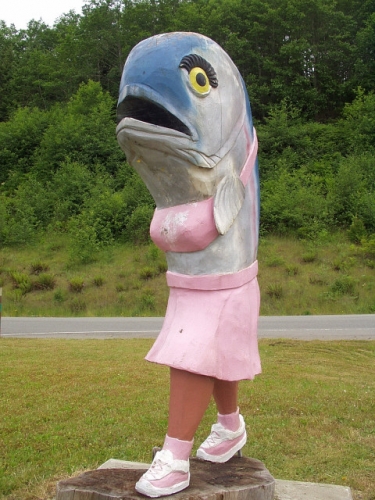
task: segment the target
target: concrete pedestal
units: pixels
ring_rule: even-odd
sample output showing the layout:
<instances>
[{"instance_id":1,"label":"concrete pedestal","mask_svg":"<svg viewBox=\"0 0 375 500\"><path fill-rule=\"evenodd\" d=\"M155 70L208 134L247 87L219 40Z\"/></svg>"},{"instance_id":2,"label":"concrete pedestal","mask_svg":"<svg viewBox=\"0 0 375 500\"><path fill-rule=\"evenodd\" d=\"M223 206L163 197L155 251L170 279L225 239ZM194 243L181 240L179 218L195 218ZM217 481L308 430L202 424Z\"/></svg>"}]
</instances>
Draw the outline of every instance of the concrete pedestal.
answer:
<instances>
[{"instance_id":1,"label":"concrete pedestal","mask_svg":"<svg viewBox=\"0 0 375 500\"><path fill-rule=\"evenodd\" d=\"M235 457L225 464L217 464L204 461L194 458L190 459L191 482L189 487L181 492L173 495L173 499L184 500L273 500L275 489L275 481L262 462L254 459ZM122 500L146 498L136 492L134 487L136 482L148 467L143 464L135 464L123 462L120 468L120 461L110 460L98 469L84 473L79 476L58 482L56 500Z\"/></svg>"}]
</instances>

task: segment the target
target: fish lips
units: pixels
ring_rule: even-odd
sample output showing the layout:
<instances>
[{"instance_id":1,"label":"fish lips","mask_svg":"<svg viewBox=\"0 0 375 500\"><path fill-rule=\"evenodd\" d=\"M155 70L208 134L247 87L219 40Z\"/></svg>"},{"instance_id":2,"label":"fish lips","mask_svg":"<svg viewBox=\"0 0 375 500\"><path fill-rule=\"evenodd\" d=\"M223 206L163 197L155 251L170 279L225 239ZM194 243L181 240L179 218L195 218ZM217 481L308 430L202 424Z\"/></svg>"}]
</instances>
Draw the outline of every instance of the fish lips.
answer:
<instances>
[{"instance_id":1,"label":"fish lips","mask_svg":"<svg viewBox=\"0 0 375 500\"><path fill-rule=\"evenodd\" d=\"M174 106L169 103L158 93L149 86L141 84L136 85L132 84L124 87L121 92L117 108L117 122L120 125L124 118L132 118L138 121L155 126L169 129L182 134L195 142L198 138L197 132L192 125L187 123L186 116L183 116Z\"/></svg>"},{"instance_id":2,"label":"fish lips","mask_svg":"<svg viewBox=\"0 0 375 500\"><path fill-rule=\"evenodd\" d=\"M118 141L126 153L128 140L133 140L144 147L152 140L152 147L163 151L172 156L178 156L197 166L208 168L213 168L217 162L217 158L205 154L197 148L198 138L198 133L180 112L164 100L162 96L146 85L127 85L122 89L117 110L117 118L118 124L116 130Z\"/></svg>"}]
</instances>

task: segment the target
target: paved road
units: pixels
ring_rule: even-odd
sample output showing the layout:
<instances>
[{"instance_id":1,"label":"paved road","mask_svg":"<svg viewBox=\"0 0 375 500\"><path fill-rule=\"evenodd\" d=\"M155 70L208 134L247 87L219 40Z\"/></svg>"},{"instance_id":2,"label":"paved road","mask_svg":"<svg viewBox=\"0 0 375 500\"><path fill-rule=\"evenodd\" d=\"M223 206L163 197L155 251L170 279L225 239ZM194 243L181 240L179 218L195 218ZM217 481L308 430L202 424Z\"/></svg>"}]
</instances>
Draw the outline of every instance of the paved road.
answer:
<instances>
[{"instance_id":1,"label":"paved road","mask_svg":"<svg viewBox=\"0 0 375 500\"><path fill-rule=\"evenodd\" d=\"M38 338L99 338L103 339L112 338L153 338L158 335L164 318L128 318L122 317L106 318L17 318L3 317L1 323L1 337ZM375 340L375 314L371 315L337 315L315 316L287 316L261 317L259 325L259 338L287 338L305 340Z\"/></svg>"}]
</instances>

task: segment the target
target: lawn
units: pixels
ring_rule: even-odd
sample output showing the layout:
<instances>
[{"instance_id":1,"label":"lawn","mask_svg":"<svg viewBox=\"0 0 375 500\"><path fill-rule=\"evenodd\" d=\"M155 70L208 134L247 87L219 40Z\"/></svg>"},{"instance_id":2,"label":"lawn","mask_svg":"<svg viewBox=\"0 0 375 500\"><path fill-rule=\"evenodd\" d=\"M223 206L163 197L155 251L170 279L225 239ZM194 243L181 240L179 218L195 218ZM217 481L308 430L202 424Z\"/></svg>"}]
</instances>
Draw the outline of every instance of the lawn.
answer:
<instances>
[{"instance_id":1,"label":"lawn","mask_svg":"<svg viewBox=\"0 0 375 500\"><path fill-rule=\"evenodd\" d=\"M153 340L23 340L2 338L0 344L0 499L5 500L48 500L53 498L56 481L81 471L94 468L110 458L150 462L152 446L162 444L167 422L168 370L142 360ZM249 438L243 454L262 460L275 478L346 485L351 487L356 500L374 500L375 493L375 342L305 342L280 339L260 341L263 373L254 380L241 383L240 406L247 424ZM195 449L206 436L215 418L215 407L211 405L196 435Z\"/></svg>"}]
</instances>

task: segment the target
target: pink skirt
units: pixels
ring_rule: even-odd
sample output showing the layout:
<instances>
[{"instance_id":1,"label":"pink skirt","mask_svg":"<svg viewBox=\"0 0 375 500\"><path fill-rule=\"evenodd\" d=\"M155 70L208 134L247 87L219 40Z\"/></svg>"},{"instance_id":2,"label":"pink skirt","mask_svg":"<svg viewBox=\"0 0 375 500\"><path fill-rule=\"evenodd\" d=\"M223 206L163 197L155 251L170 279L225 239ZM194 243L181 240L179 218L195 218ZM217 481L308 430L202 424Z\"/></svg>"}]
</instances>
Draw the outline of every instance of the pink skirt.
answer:
<instances>
[{"instance_id":1,"label":"pink skirt","mask_svg":"<svg viewBox=\"0 0 375 500\"><path fill-rule=\"evenodd\" d=\"M146 360L179 369L228 381L237 381L245 379L252 379L261 372L261 366L258 348L257 333L260 299L258 283L255 276L249 281L233 288L209 289L184 288L175 286L171 287L166 314L162 329L147 356Z\"/></svg>"}]
</instances>

